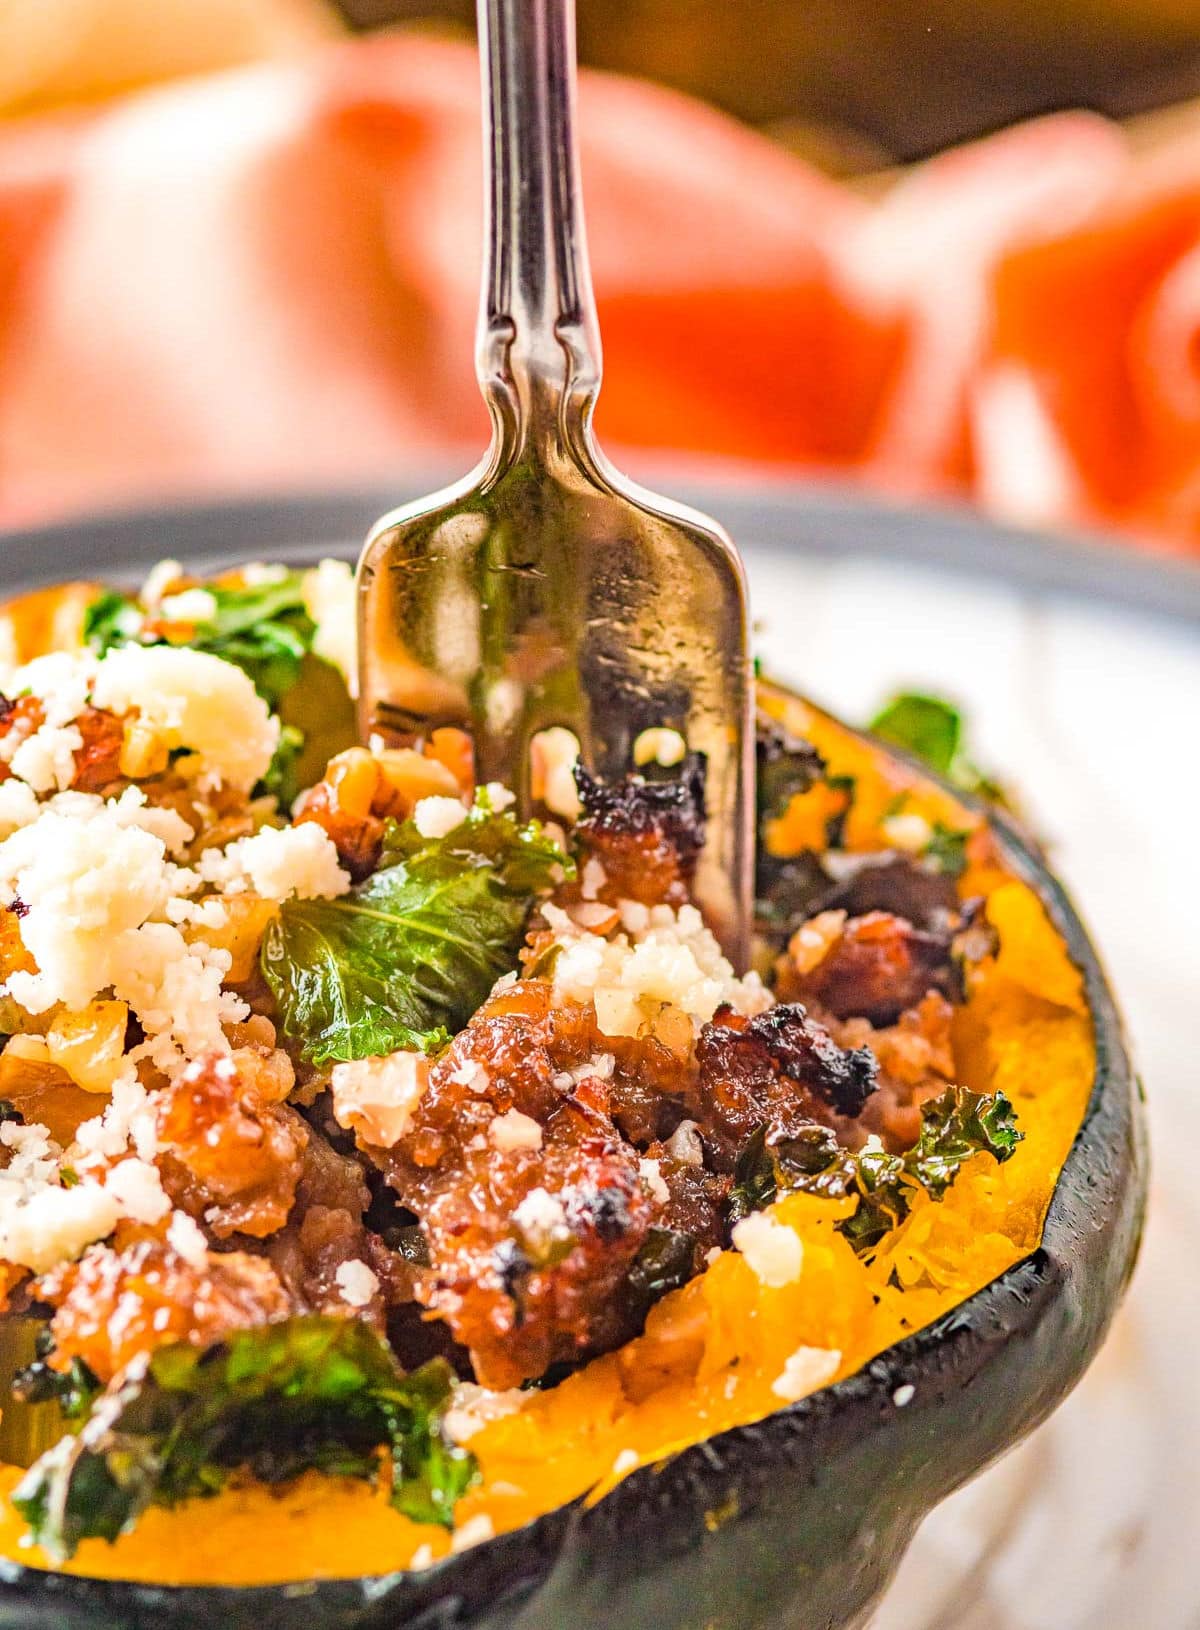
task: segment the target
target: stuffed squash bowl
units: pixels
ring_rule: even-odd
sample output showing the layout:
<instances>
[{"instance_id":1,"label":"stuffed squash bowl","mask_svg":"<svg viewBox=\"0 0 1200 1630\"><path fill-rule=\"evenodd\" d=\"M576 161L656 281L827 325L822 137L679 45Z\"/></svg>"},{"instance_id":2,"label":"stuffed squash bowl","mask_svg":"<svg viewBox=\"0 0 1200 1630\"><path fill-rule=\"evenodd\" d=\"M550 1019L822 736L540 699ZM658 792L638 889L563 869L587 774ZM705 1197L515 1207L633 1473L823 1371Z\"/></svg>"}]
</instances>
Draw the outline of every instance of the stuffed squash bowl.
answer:
<instances>
[{"instance_id":1,"label":"stuffed squash bowl","mask_svg":"<svg viewBox=\"0 0 1200 1630\"><path fill-rule=\"evenodd\" d=\"M691 903L688 884L704 841L704 766L668 731L648 731L625 783L597 784L556 731L537 743L538 822L518 823L503 786L475 786L468 740L449 730L412 749L353 739L351 577L330 561L310 573L259 564L201 583L168 562L134 595L76 584L10 606L0 740L0 1281L13 1394L2 1424L0 1624L390 1625L833 1626L861 1620L929 1506L1038 1423L1081 1374L1107 1326L1136 1251L1145 1173L1136 1097L1112 1000L1078 920L1030 846L995 808L775 686L759 685L759 922L754 969L734 971Z\"/></svg>"}]
</instances>

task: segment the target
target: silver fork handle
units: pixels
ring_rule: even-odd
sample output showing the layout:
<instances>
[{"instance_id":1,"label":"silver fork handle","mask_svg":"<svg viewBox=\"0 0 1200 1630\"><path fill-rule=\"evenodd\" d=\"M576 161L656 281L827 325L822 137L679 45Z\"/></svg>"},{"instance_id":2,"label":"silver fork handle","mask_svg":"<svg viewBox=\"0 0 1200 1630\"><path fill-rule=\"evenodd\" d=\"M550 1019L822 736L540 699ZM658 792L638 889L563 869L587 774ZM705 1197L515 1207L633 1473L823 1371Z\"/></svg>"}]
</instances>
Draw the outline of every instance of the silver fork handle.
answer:
<instances>
[{"instance_id":1,"label":"silver fork handle","mask_svg":"<svg viewBox=\"0 0 1200 1630\"><path fill-rule=\"evenodd\" d=\"M476 360L477 377L499 434L525 442L529 429L544 419L571 443L586 426L601 378L601 351L586 246L575 130L574 0L477 0L484 112L485 246Z\"/></svg>"}]
</instances>

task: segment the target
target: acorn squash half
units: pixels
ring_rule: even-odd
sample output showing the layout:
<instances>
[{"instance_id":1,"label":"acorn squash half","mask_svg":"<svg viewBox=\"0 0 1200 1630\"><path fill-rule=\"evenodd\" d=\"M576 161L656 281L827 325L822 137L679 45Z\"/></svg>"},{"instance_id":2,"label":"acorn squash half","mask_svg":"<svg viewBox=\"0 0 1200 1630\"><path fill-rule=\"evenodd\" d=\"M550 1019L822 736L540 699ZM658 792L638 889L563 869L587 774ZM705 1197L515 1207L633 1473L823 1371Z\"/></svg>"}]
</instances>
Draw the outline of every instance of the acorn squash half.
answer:
<instances>
[{"instance_id":1,"label":"acorn squash half","mask_svg":"<svg viewBox=\"0 0 1200 1630\"><path fill-rule=\"evenodd\" d=\"M719 1630L845 1630L863 1623L893 1575L918 1524L934 1505L1039 1424L1080 1378L1107 1330L1136 1256L1145 1200L1146 1148L1140 1097L1115 1004L1087 935L1061 887L1014 823L936 779L889 747L846 728L779 687L762 686L765 706L816 741L828 757L881 768L880 785L913 785L932 805L956 809L992 834L979 868L1032 889L1060 949L1060 965L1077 994L1079 1030L1095 1063L1061 1142L1065 1154L1036 1247L919 1329L802 1401L699 1440L695 1422L679 1421L679 1449L625 1476L600 1497L582 1497L420 1571L257 1586L168 1586L47 1571L0 1559L0 1626L23 1630L236 1630L268 1624L275 1630ZM1000 1060L1009 1085L1025 1072L1054 1088L1057 1052L1039 1047L1036 1023L1025 1030L1025 1053ZM270 1521L261 1532L262 1546L288 1547L288 1523ZM178 1514L165 1514L173 1544L186 1548L189 1530ZM204 1501L187 1507L195 1536L207 1521ZM304 1551L289 1558L285 1573L302 1572Z\"/></svg>"}]
</instances>

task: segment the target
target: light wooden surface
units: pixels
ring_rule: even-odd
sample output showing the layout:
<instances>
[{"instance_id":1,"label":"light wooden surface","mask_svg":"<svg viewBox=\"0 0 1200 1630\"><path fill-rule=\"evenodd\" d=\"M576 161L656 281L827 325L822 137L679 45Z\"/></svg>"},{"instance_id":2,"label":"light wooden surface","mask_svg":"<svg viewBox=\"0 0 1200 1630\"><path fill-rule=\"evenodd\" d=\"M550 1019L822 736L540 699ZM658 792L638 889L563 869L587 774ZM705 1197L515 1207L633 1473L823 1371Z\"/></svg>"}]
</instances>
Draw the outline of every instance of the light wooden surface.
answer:
<instances>
[{"instance_id":1,"label":"light wooden surface","mask_svg":"<svg viewBox=\"0 0 1200 1630\"><path fill-rule=\"evenodd\" d=\"M1150 1227L1139 1272L1110 1344L1076 1394L1032 1440L933 1514L922 1531L873 1630L1191 1630L1200 1623L1200 1580L1193 1549L1200 1498L1200 1393L1195 1382L1200 1330L1200 1182L1191 1175L1200 1143L1200 992L1197 988L1194 924L1200 901L1200 848L1194 836L1200 777L1195 745L1200 714L1200 631L1165 619L961 579L928 568L757 558L752 585L765 663L851 718L863 718L894 685L924 685L958 698L969 711L979 759L1017 780L1099 945L1125 1008L1150 1098L1155 1167Z\"/></svg>"}]
</instances>

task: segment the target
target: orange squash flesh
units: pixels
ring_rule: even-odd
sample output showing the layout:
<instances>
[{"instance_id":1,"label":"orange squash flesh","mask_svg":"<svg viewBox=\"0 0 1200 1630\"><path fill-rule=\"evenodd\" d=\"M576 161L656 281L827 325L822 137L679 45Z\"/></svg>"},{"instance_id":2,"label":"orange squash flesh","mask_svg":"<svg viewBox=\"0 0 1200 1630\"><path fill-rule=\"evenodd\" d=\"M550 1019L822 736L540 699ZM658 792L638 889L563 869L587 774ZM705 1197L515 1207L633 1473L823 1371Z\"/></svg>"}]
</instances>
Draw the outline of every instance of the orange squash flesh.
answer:
<instances>
[{"instance_id":1,"label":"orange squash flesh","mask_svg":"<svg viewBox=\"0 0 1200 1630\"><path fill-rule=\"evenodd\" d=\"M936 1319L1036 1248L1055 1183L1081 1122L1095 1075L1092 1028L1079 973L1034 891L1003 869L985 824L944 792L799 701L767 690L764 703L825 753L832 774L854 776L857 790L844 835L847 848L881 848L880 823L903 797L905 810L972 834L960 894L984 897L1001 949L973 974L968 1001L955 1015L953 1043L959 1080L976 1091L1003 1090L1012 1100L1025 1139L1002 1167L984 1155L969 1163L941 1203L922 1194L870 1263L858 1258L834 1225L854 1203L787 1195L769 1210L803 1242L800 1277L779 1289L765 1286L737 1252L724 1251L700 1277L656 1305L642 1337L529 1400L521 1411L492 1422L471 1439L483 1477L459 1505L459 1525L480 1516L501 1533L579 1496L595 1497L636 1465L653 1463L730 1427L755 1422L783 1405L775 1388L791 1355L804 1346L838 1352L836 1377L848 1375L900 1339ZM394 1514L380 1489L309 1474L281 1492L248 1483L171 1511L154 1508L117 1544L86 1541L68 1567L73 1573L162 1583L250 1584L387 1572L446 1555L450 1536ZM21 1473L0 1469L0 1555L48 1567L38 1550L22 1546L24 1523L3 1498ZM798 799L768 838L781 853L809 842L830 811L805 810Z\"/></svg>"}]
</instances>

